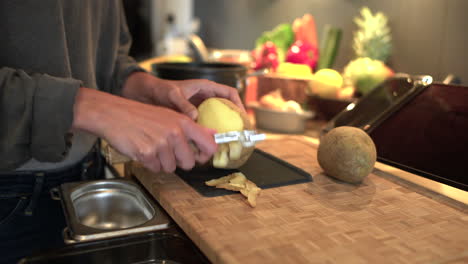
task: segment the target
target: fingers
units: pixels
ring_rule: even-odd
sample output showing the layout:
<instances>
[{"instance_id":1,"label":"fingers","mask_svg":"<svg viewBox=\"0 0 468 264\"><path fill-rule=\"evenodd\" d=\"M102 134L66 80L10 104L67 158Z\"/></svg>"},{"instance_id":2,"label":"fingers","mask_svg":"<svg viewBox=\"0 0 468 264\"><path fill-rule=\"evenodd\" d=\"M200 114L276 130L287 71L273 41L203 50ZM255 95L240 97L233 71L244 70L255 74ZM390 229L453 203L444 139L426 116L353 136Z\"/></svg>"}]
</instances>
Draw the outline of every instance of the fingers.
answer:
<instances>
[{"instance_id":1,"label":"fingers","mask_svg":"<svg viewBox=\"0 0 468 264\"><path fill-rule=\"evenodd\" d=\"M188 116L193 120L196 120L198 116L198 112L196 107L189 102L188 97L185 97L179 89L173 89L169 92L168 96L170 101L175 107L177 109L184 114Z\"/></svg>"},{"instance_id":2,"label":"fingers","mask_svg":"<svg viewBox=\"0 0 468 264\"><path fill-rule=\"evenodd\" d=\"M245 108L239 95L238 90L232 87L210 81L208 81L205 87L205 89L211 89L211 90L214 94L214 96L218 97L222 97L227 99L231 101L238 106L241 110L245 111Z\"/></svg>"},{"instance_id":3,"label":"fingers","mask_svg":"<svg viewBox=\"0 0 468 264\"><path fill-rule=\"evenodd\" d=\"M170 140L161 140L156 144L148 144L146 147L140 148L136 156L136 160L142 163L147 168L156 173L163 171L169 173L174 172L178 166L179 167L185 170L189 170L193 168L195 164L195 154L186 141L180 137L171 143Z\"/></svg>"},{"instance_id":4,"label":"fingers","mask_svg":"<svg viewBox=\"0 0 468 264\"><path fill-rule=\"evenodd\" d=\"M186 122L183 127L185 133L189 140L191 140L199 151L195 155L195 159L197 162L204 163L209 160L216 151L218 147L214 140L213 136L215 132L214 130L205 128L193 122Z\"/></svg>"},{"instance_id":5,"label":"fingers","mask_svg":"<svg viewBox=\"0 0 468 264\"><path fill-rule=\"evenodd\" d=\"M212 156L216 152L217 146L212 135L217 131L201 127L193 121L177 113L181 127L174 127L166 132L165 136L152 138L139 153L136 158L145 166L154 172L164 171L170 173L175 171L177 167L187 170L191 169L195 166L196 162L202 163L206 163ZM176 119L177 115L172 118Z\"/></svg>"},{"instance_id":6,"label":"fingers","mask_svg":"<svg viewBox=\"0 0 468 264\"><path fill-rule=\"evenodd\" d=\"M174 142L174 153L176 157L178 167L179 167L185 170L189 170L193 168L195 165L195 155L198 150L192 148L185 138L180 138L179 136Z\"/></svg>"},{"instance_id":7,"label":"fingers","mask_svg":"<svg viewBox=\"0 0 468 264\"><path fill-rule=\"evenodd\" d=\"M159 161L160 160L156 158L157 154L156 149L148 145L144 145L137 148L137 151L134 158L138 161L142 163L146 168L154 172L159 172L161 169L161 165Z\"/></svg>"},{"instance_id":8,"label":"fingers","mask_svg":"<svg viewBox=\"0 0 468 264\"><path fill-rule=\"evenodd\" d=\"M205 99L212 97L220 97L225 98L231 101L238 106L241 110L246 111L244 106L237 90L232 87L207 80L199 80L189 80L181 81L186 83L182 92L183 92L184 98L191 99L197 98L193 101L202 101Z\"/></svg>"},{"instance_id":9,"label":"fingers","mask_svg":"<svg viewBox=\"0 0 468 264\"><path fill-rule=\"evenodd\" d=\"M213 135L215 131L204 128L197 124L191 119L185 115L166 108L154 106L146 104L123 101L116 109L109 118L105 119L109 121L109 123L100 135L103 138L119 152L141 163L150 170L154 172L158 172L162 170L168 172L173 172L178 167L188 170L194 167L196 161L203 163L207 161L215 152L217 148ZM196 146L200 153L195 153L190 147L189 142L193 142Z\"/></svg>"},{"instance_id":10,"label":"fingers","mask_svg":"<svg viewBox=\"0 0 468 264\"><path fill-rule=\"evenodd\" d=\"M176 167L176 159L174 155L174 153L171 142L169 141L164 140L159 144L158 155L162 170L170 173L175 171Z\"/></svg>"},{"instance_id":11,"label":"fingers","mask_svg":"<svg viewBox=\"0 0 468 264\"><path fill-rule=\"evenodd\" d=\"M195 154L195 159L198 163L203 164L204 164L210 160L213 155L211 153L211 155L207 153L201 152L199 152Z\"/></svg>"},{"instance_id":12,"label":"fingers","mask_svg":"<svg viewBox=\"0 0 468 264\"><path fill-rule=\"evenodd\" d=\"M147 124L143 131L140 131L127 139L132 139L127 144L121 145L120 144L125 141L126 137L117 139L118 144L112 146L114 146L124 154L139 162L148 169L156 173L162 171L170 173L174 172L178 166L187 170L192 168L195 164L195 155L186 142L186 138L181 128L176 126L168 127L167 126L165 131L159 133L151 128L151 124ZM178 114L170 117L176 121L177 117L191 121L186 117Z\"/></svg>"},{"instance_id":13,"label":"fingers","mask_svg":"<svg viewBox=\"0 0 468 264\"><path fill-rule=\"evenodd\" d=\"M192 121L188 119L186 126L189 133L185 135L183 131L173 132L171 137L169 137L167 142L159 143L156 151L158 155L161 169L167 172L174 172L177 167L187 170L191 169L195 166L195 162L206 163L217 150L217 146L213 138L214 130L201 127Z\"/></svg>"}]
</instances>

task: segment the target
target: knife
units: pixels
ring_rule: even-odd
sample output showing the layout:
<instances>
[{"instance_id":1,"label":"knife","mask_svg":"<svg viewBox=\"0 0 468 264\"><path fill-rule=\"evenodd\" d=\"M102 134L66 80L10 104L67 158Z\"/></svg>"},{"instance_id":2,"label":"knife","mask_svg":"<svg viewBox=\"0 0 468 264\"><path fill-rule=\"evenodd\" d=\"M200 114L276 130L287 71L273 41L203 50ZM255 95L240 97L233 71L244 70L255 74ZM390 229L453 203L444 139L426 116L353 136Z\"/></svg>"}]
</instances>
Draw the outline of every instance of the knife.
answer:
<instances>
[{"instance_id":1,"label":"knife","mask_svg":"<svg viewBox=\"0 0 468 264\"><path fill-rule=\"evenodd\" d=\"M266 135L261 133L257 133L257 131L253 130L244 130L242 131L234 131L222 133L218 133L214 135L214 139L217 144L221 144L226 143L238 141L245 147L250 147L254 146L256 142L261 141L266 139Z\"/></svg>"}]
</instances>

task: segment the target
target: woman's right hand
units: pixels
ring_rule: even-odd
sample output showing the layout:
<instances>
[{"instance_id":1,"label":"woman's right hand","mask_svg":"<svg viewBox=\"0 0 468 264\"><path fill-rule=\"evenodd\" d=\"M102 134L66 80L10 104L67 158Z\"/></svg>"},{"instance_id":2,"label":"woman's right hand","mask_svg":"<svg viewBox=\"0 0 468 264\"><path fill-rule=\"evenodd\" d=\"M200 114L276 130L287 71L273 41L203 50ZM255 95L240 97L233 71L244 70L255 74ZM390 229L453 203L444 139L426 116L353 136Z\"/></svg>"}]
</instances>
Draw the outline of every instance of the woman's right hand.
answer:
<instances>
[{"instance_id":1,"label":"woman's right hand","mask_svg":"<svg viewBox=\"0 0 468 264\"><path fill-rule=\"evenodd\" d=\"M178 167L187 170L193 168L196 162L203 163L207 162L217 150L217 146L213 138L215 131L202 127L186 116L169 109L142 103L87 88L80 88L74 106L74 117L73 128L84 130L104 139L119 152L141 163L147 168L155 172L163 171L172 172ZM194 151L189 142L193 142L199 151Z\"/></svg>"}]
</instances>

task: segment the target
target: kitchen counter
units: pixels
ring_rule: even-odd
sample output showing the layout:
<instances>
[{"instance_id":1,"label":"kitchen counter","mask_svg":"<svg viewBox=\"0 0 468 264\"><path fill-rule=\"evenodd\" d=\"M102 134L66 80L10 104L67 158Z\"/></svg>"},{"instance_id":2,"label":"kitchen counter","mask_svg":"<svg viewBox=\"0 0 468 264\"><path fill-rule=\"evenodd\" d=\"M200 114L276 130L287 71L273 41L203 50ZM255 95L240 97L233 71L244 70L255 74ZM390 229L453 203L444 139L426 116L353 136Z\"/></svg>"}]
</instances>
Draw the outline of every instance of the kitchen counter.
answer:
<instances>
[{"instance_id":1,"label":"kitchen counter","mask_svg":"<svg viewBox=\"0 0 468 264\"><path fill-rule=\"evenodd\" d=\"M270 137L256 146L301 168L313 175L313 182L262 190L256 208L251 208L240 194L209 198L202 196L174 174L154 174L137 165L132 166L132 173L159 202L168 213L213 263L468 263L468 205L433 192L378 169L374 170L361 185L351 185L336 181L324 175L316 160L317 140L302 136L283 136Z\"/></svg>"}]
</instances>

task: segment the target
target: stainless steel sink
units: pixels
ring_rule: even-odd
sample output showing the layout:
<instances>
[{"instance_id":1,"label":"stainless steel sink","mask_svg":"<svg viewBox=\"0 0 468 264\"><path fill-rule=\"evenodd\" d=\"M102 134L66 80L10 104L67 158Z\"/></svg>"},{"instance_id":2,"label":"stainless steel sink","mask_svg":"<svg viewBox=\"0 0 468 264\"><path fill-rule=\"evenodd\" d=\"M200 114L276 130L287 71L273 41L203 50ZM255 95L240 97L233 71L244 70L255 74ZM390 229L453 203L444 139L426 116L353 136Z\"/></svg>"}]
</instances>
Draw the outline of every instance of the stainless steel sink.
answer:
<instances>
[{"instance_id":1,"label":"stainless steel sink","mask_svg":"<svg viewBox=\"0 0 468 264\"><path fill-rule=\"evenodd\" d=\"M140 187L132 181L120 179L114 180L106 180L72 183L68 183L61 185L56 196L61 199L67 222L67 227L64 233L65 243L71 243L82 242L132 234L165 229L169 227L170 223L169 218L162 208L147 196Z\"/></svg>"}]
</instances>

